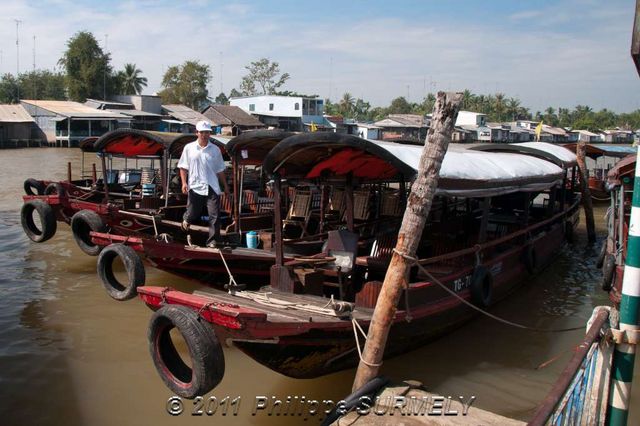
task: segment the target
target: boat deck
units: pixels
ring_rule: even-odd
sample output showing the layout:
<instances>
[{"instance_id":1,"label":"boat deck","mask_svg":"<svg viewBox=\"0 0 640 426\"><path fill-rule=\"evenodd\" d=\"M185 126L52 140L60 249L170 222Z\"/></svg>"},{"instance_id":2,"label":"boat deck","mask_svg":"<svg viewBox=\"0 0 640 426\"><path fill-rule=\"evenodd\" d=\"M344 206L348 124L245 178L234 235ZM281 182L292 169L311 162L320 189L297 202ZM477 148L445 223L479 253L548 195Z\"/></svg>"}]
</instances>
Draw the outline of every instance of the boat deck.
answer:
<instances>
[{"instance_id":1,"label":"boat deck","mask_svg":"<svg viewBox=\"0 0 640 426\"><path fill-rule=\"evenodd\" d=\"M339 323L348 322L352 317L359 321L370 321L373 313L373 309L359 307L353 311L351 316L347 315L341 316L332 313L332 309L328 307L330 299L316 296L286 293L271 289L253 292L245 291L238 292L234 295L213 289L208 289L195 290L194 295L213 301L239 305L267 313L267 322L307 323L312 322L325 323L334 322Z\"/></svg>"}]
</instances>

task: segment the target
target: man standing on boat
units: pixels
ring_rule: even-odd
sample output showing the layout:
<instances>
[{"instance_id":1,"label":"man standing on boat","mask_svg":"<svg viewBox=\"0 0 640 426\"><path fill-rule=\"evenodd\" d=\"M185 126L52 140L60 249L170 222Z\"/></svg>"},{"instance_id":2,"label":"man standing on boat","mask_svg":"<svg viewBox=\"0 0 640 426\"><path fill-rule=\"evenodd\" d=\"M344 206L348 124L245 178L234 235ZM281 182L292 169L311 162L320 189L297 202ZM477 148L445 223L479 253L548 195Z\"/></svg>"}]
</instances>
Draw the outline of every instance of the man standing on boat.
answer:
<instances>
[{"instance_id":1,"label":"man standing on boat","mask_svg":"<svg viewBox=\"0 0 640 426\"><path fill-rule=\"evenodd\" d=\"M203 208L206 203L209 219L209 234L206 244L211 247L216 245L220 238L220 228L219 217L221 188L219 182L223 183L224 193L228 195L229 191L224 172L225 166L220 149L209 141L211 130L211 124L206 121L200 121L196 124L197 140L185 145L178 164L182 185L182 192L188 195L187 209L183 218L182 229L187 231L190 225L199 218Z\"/></svg>"}]
</instances>

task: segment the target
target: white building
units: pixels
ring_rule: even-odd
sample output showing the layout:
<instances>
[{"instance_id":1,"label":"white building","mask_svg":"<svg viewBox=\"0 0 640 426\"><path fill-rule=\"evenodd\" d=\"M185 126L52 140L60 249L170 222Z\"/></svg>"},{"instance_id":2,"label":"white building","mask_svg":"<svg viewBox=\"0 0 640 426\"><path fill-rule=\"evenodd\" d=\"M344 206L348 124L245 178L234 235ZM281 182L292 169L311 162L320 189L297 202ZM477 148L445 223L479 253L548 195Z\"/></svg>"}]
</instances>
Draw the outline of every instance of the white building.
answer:
<instances>
[{"instance_id":1,"label":"white building","mask_svg":"<svg viewBox=\"0 0 640 426\"><path fill-rule=\"evenodd\" d=\"M477 126L482 127L486 126L487 120L486 114L468 111L459 111L456 121L455 126Z\"/></svg>"},{"instance_id":2,"label":"white building","mask_svg":"<svg viewBox=\"0 0 640 426\"><path fill-rule=\"evenodd\" d=\"M260 95L258 96L237 97L230 99L230 105L239 107L245 111L255 116L263 123L268 126L273 127L280 128L284 130L301 131L306 128L308 130L313 125L317 127L329 126L323 115L324 109L324 103L323 99L292 96L266 95Z\"/></svg>"}]
</instances>

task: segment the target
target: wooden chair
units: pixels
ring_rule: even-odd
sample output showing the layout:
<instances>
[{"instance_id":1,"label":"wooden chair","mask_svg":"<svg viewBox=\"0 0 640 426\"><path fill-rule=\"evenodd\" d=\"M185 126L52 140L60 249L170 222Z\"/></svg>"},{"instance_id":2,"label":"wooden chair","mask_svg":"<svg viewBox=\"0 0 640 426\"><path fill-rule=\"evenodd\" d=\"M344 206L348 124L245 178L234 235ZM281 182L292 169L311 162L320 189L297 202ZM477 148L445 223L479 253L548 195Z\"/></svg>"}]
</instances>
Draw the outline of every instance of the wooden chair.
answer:
<instances>
[{"instance_id":1,"label":"wooden chair","mask_svg":"<svg viewBox=\"0 0 640 426\"><path fill-rule=\"evenodd\" d=\"M369 189L360 190L354 191L353 197L354 201L354 220L365 221L369 219L371 210L370 207L370 195L371 193Z\"/></svg>"},{"instance_id":2,"label":"wooden chair","mask_svg":"<svg viewBox=\"0 0 640 426\"><path fill-rule=\"evenodd\" d=\"M356 260L357 265L367 268L367 280L378 279L384 278L393 254L393 249L395 248L397 241L397 233L387 233L379 236L373 243L369 256L359 256Z\"/></svg>"},{"instance_id":3,"label":"wooden chair","mask_svg":"<svg viewBox=\"0 0 640 426\"><path fill-rule=\"evenodd\" d=\"M325 286L334 287L338 288L340 301L352 296L353 273L358 246L359 235L347 230L334 230L328 232L327 240L323 248L323 255L336 259L328 263L320 265L318 269L322 270L325 276L332 279L324 283Z\"/></svg>"},{"instance_id":4,"label":"wooden chair","mask_svg":"<svg viewBox=\"0 0 640 426\"><path fill-rule=\"evenodd\" d=\"M243 208L247 208L251 213L255 213L258 211L257 198L256 192L252 190L243 190Z\"/></svg>"},{"instance_id":5,"label":"wooden chair","mask_svg":"<svg viewBox=\"0 0 640 426\"><path fill-rule=\"evenodd\" d=\"M381 196L380 216L396 217L400 217L404 214L404 210L402 201L399 192L395 191L382 191Z\"/></svg>"},{"instance_id":6,"label":"wooden chair","mask_svg":"<svg viewBox=\"0 0 640 426\"><path fill-rule=\"evenodd\" d=\"M310 190L297 190L292 194L291 203L287 216L283 221L283 230L289 225L293 225L299 227L301 230L301 237L305 236L308 232L308 225L311 214L312 194Z\"/></svg>"}]
</instances>

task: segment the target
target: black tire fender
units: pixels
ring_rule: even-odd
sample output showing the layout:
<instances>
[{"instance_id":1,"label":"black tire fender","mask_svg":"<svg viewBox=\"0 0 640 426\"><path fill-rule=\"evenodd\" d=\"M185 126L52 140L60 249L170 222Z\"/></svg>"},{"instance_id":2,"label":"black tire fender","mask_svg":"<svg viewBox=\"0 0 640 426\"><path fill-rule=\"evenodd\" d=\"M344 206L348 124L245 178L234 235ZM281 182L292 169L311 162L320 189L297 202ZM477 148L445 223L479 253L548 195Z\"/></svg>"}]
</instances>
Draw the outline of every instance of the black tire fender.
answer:
<instances>
[{"instance_id":1,"label":"black tire fender","mask_svg":"<svg viewBox=\"0 0 640 426\"><path fill-rule=\"evenodd\" d=\"M607 292L612 289L613 281L615 273L616 265L616 259L613 254L609 254L605 256L602 269L603 276L602 277L602 289Z\"/></svg>"},{"instance_id":2,"label":"black tire fender","mask_svg":"<svg viewBox=\"0 0 640 426\"><path fill-rule=\"evenodd\" d=\"M573 222L567 221L565 223L565 238L568 243L573 243L575 239Z\"/></svg>"},{"instance_id":3,"label":"black tire fender","mask_svg":"<svg viewBox=\"0 0 640 426\"><path fill-rule=\"evenodd\" d=\"M98 214L91 210L83 209L74 214L71 220L71 228L75 241L83 252L91 256L98 256L104 247L94 244L91 240L90 232L105 232L106 228L102 220Z\"/></svg>"},{"instance_id":4,"label":"black tire fender","mask_svg":"<svg viewBox=\"0 0 640 426\"><path fill-rule=\"evenodd\" d=\"M39 243L47 241L55 235L57 228L57 223L55 213L50 205L40 200L30 200L25 203L21 209L21 224L26 235L33 241ZM39 228L34 221L33 214L34 210L38 214L41 228Z\"/></svg>"},{"instance_id":5,"label":"black tire fender","mask_svg":"<svg viewBox=\"0 0 640 426\"><path fill-rule=\"evenodd\" d=\"M44 195L45 187L44 183L33 178L29 178L24 181L24 190L27 195ZM35 189L35 193L32 191Z\"/></svg>"},{"instance_id":6,"label":"black tire fender","mask_svg":"<svg viewBox=\"0 0 640 426\"><path fill-rule=\"evenodd\" d=\"M55 182L51 183L46 187L44 191L44 195L58 195L59 197L63 197L67 194L63 186L59 183Z\"/></svg>"},{"instance_id":7,"label":"black tire fender","mask_svg":"<svg viewBox=\"0 0 640 426\"><path fill-rule=\"evenodd\" d=\"M525 248L523 255L523 260L526 269L529 274L533 275L538 271L537 253L535 248L533 244L528 244Z\"/></svg>"},{"instance_id":8,"label":"black tire fender","mask_svg":"<svg viewBox=\"0 0 640 426\"><path fill-rule=\"evenodd\" d=\"M146 279L144 266L141 259L131 247L121 244L111 244L102 250L97 261L97 272L108 294L114 299L120 301L128 300L134 298L137 294L137 287L143 285ZM113 262L118 257L120 257L127 273L128 282L124 284L118 281L113 270Z\"/></svg>"},{"instance_id":9,"label":"black tire fender","mask_svg":"<svg viewBox=\"0 0 640 426\"><path fill-rule=\"evenodd\" d=\"M606 254L608 239L605 239L603 242L597 257L596 260L596 267L600 270L603 266Z\"/></svg>"},{"instance_id":10,"label":"black tire fender","mask_svg":"<svg viewBox=\"0 0 640 426\"><path fill-rule=\"evenodd\" d=\"M483 307L488 307L492 304L493 282L493 278L490 271L485 267L481 265L477 265L474 270L471 279L471 284L470 288L472 301L476 306Z\"/></svg>"},{"instance_id":11,"label":"black tire fender","mask_svg":"<svg viewBox=\"0 0 640 426\"><path fill-rule=\"evenodd\" d=\"M218 385L224 376L225 368L225 362L223 350L212 326L200 318L196 312L186 307L177 305L165 305L154 313L149 324L148 334L149 348L155 367L165 384L176 394L182 397L191 399L197 396L206 394ZM170 331L175 328L180 333L188 348L191 367L186 364L178 352L171 338Z\"/></svg>"},{"instance_id":12,"label":"black tire fender","mask_svg":"<svg viewBox=\"0 0 640 426\"><path fill-rule=\"evenodd\" d=\"M327 426L332 424L342 416L358 407L361 402L363 397L367 397L372 398L371 405L373 407L373 396L389 382L389 379L383 376L377 376L352 393L342 400L339 407L336 405L325 418L321 424L321 426Z\"/></svg>"}]
</instances>

